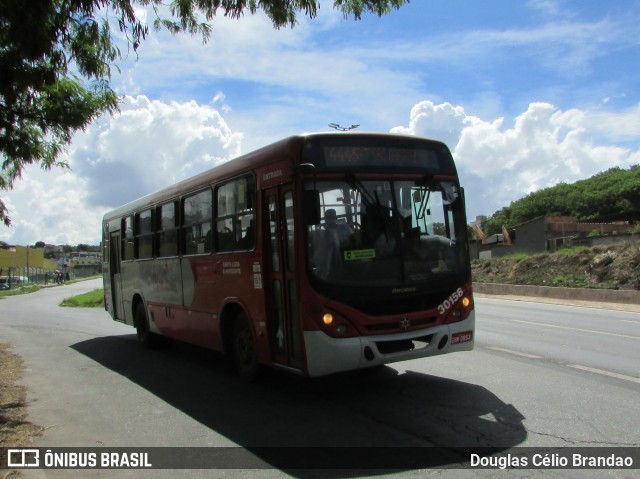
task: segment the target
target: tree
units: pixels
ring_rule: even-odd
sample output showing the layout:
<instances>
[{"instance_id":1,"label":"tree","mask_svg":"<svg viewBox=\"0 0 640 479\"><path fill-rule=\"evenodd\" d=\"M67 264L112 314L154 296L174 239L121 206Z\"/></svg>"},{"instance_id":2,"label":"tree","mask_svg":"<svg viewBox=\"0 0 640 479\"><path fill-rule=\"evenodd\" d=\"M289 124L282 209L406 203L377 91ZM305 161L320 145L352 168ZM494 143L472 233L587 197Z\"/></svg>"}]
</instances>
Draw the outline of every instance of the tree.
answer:
<instances>
[{"instance_id":1,"label":"tree","mask_svg":"<svg viewBox=\"0 0 640 479\"><path fill-rule=\"evenodd\" d=\"M512 227L540 216L548 215L576 217L580 221L612 221L616 220L637 221L640 217L640 166L634 165L627 170L616 167L597 174L587 179L568 184L563 183L531 193L525 197L513 202L509 206L497 211L483 222L483 228L487 234L500 233L502 225Z\"/></svg>"},{"instance_id":2,"label":"tree","mask_svg":"<svg viewBox=\"0 0 640 479\"><path fill-rule=\"evenodd\" d=\"M212 33L209 23L218 13L238 20L246 13L254 14L260 10L265 12L276 28L295 25L298 13L315 18L319 0L172 0L170 7L170 18L161 17L162 0L34 0L26 3L22 0L0 0L0 137L0 191L9 191L28 165L36 163L46 170L56 167L69 167L58 158L76 131L87 127L92 120L105 113L112 114L118 110L119 97L110 87L111 65L123 55L112 39L112 25L116 24L128 41L128 52L136 50L149 33L149 28L136 14L134 6L151 7L157 16L153 24L156 29L166 28L173 33L187 32L201 35L206 42ZM366 12L382 15L399 8L410 0L334 0L334 8L339 8L344 14L359 19ZM9 226L11 222L5 205L0 197L0 221Z\"/></svg>"}]
</instances>

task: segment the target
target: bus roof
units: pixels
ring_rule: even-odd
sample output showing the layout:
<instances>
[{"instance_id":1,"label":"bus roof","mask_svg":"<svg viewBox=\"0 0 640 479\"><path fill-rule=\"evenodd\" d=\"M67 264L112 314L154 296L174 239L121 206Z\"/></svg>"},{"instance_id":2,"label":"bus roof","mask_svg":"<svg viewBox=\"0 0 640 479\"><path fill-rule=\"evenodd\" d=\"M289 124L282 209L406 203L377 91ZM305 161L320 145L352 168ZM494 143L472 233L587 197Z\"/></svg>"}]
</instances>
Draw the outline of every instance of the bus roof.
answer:
<instances>
[{"instance_id":1,"label":"bus roof","mask_svg":"<svg viewBox=\"0 0 640 479\"><path fill-rule=\"evenodd\" d=\"M377 142L396 141L400 143L408 142L416 144L429 144L431 148L445 150L450 159L450 153L445 144L439 141L416 136L390 133L370 132L324 132L320 133L307 133L288 137L211 168L203 172L147 195L139 198L108 212L103 217L107 221L170 199L195 190L199 187L243 174L244 172L289 158L299 157L304 145L308 142L321 144L325 142L334 142L347 143L355 141L368 141L373 140ZM455 175L455 168L452 160L450 164Z\"/></svg>"}]
</instances>

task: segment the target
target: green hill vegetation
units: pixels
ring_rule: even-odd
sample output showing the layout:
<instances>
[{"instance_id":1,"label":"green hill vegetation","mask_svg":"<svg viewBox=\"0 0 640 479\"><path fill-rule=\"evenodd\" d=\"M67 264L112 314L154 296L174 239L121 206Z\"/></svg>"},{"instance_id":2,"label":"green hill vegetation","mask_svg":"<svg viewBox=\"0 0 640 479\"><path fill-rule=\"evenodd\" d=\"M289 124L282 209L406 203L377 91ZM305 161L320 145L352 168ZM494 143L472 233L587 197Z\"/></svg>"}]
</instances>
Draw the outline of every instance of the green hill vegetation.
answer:
<instances>
[{"instance_id":1,"label":"green hill vegetation","mask_svg":"<svg viewBox=\"0 0 640 479\"><path fill-rule=\"evenodd\" d=\"M24 268L28 265L32 268L36 268L48 270L54 270L57 266L57 261L45 258L44 253L44 249L38 248L20 246L16 246L10 249L0 248L0 275L9 275L9 268ZM15 272L12 274L24 275L24 272Z\"/></svg>"},{"instance_id":2,"label":"green hill vegetation","mask_svg":"<svg viewBox=\"0 0 640 479\"><path fill-rule=\"evenodd\" d=\"M587 179L570 184L564 183L540 190L514 202L494 214L483 222L483 229L487 235L500 233L503 225L509 228L543 215L572 216L583 222L607 222L624 220L635 221L640 220L640 165L633 165L629 169L613 168Z\"/></svg>"}]
</instances>

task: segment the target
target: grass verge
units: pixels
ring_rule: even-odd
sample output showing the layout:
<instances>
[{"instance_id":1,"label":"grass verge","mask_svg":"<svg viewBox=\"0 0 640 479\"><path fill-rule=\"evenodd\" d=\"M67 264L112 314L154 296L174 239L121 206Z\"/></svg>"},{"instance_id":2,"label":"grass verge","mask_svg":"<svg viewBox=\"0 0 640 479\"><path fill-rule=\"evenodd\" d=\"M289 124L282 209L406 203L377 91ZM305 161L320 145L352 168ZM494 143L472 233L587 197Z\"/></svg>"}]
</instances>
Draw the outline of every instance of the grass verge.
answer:
<instances>
[{"instance_id":1,"label":"grass verge","mask_svg":"<svg viewBox=\"0 0 640 479\"><path fill-rule=\"evenodd\" d=\"M28 285L24 285L14 286L8 290L4 290L0 291L0 298L17 295L23 294L27 294L38 291L42 286L35 284L30 284Z\"/></svg>"},{"instance_id":2,"label":"grass verge","mask_svg":"<svg viewBox=\"0 0 640 479\"><path fill-rule=\"evenodd\" d=\"M79 295L72 297L64 299L60 305L64 307L104 307L104 296L103 289L95 289L95 290Z\"/></svg>"},{"instance_id":3,"label":"grass verge","mask_svg":"<svg viewBox=\"0 0 640 479\"><path fill-rule=\"evenodd\" d=\"M0 448L15 447L30 447L33 443L33 438L40 436L44 429L27 421L26 387L16 384L24 370L23 360L19 356L10 351L10 344L0 343L0 392ZM20 476L17 471L0 470L0 477L5 478Z\"/></svg>"}]
</instances>

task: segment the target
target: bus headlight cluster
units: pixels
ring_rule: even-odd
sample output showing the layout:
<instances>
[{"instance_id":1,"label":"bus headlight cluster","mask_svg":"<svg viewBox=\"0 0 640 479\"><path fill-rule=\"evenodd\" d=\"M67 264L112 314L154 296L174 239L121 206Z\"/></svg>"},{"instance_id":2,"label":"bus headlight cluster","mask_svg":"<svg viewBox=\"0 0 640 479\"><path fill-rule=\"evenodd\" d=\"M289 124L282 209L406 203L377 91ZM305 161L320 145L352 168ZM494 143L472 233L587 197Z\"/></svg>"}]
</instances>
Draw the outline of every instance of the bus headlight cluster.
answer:
<instances>
[{"instance_id":1,"label":"bus headlight cluster","mask_svg":"<svg viewBox=\"0 0 640 479\"><path fill-rule=\"evenodd\" d=\"M322 316L322 322L325 327L324 329L332 336L345 336L349 330L347 322L341 317L330 312L325 312Z\"/></svg>"},{"instance_id":2,"label":"bus headlight cluster","mask_svg":"<svg viewBox=\"0 0 640 479\"><path fill-rule=\"evenodd\" d=\"M455 304L451 311L447 317L445 323L457 322L465 319L468 317L470 312L473 308L473 302L472 297L469 293L465 293Z\"/></svg>"}]
</instances>

